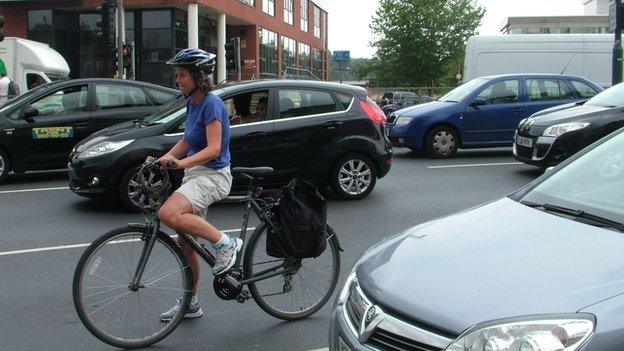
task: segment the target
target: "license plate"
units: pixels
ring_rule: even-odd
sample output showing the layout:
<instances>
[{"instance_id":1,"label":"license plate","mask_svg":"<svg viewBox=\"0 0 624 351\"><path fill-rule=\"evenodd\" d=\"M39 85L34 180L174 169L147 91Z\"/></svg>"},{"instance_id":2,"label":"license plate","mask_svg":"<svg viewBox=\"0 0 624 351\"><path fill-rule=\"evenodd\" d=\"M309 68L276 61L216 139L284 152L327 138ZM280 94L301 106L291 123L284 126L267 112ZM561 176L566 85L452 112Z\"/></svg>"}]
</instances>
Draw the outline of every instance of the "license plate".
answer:
<instances>
[{"instance_id":1,"label":"license plate","mask_svg":"<svg viewBox=\"0 0 624 351\"><path fill-rule=\"evenodd\" d=\"M74 132L72 127L48 127L44 128L32 128L32 139L43 139L66 138L73 138Z\"/></svg>"},{"instance_id":2,"label":"license plate","mask_svg":"<svg viewBox=\"0 0 624 351\"><path fill-rule=\"evenodd\" d=\"M528 147L532 147L533 140L532 139L520 136L517 136L516 139L516 144L521 146Z\"/></svg>"}]
</instances>

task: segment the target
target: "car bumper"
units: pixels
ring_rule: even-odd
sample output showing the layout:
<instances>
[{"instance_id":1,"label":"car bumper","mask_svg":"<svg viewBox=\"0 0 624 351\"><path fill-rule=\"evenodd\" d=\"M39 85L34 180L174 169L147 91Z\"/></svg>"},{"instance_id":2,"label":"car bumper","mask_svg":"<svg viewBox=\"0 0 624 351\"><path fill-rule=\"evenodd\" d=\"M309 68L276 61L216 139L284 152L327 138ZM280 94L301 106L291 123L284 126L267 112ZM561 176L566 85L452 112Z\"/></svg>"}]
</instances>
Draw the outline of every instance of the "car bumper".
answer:
<instances>
[{"instance_id":1,"label":"car bumper","mask_svg":"<svg viewBox=\"0 0 624 351\"><path fill-rule=\"evenodd\" d=\"M89 197L112 196L116 196L117 181L119 174L113 164L105 161L78 160L72 159L68 164L69 178L70 182L69 187L71 191L79 195Z\"/></svg>"},{"instance_id":2,"label":"car bumper","mask_svg":"<svg viewBox=\"0 0 624 351\"><path fill-rule=\"evenodd\" d=\"M558 137L547 137L541 136L537 137L533 136L518 134L517 131L514 136L513 149L514 158L524 163L541 167L555 166L583 148L591 143L591 138L588 133L583 132L575 133L576 132L567 133ZM518 136L531 140L531 146L523 146L518 143Z\"/></svg>"},{"instance_id":3,"label":"car bumper","mask_svg":"<svg viewBox=\"0 0 624 351\"><path fill-rule=\"evenodd\" d=\"M406 125L402 125L398 126L394 124L388 126L389 133L388 133L391 144L395 147L407 147L413 149L418 149L422 147L422 133L418 132L425 127L420 125L420 120L416 119Z\"/></svg>"}]
</instances>

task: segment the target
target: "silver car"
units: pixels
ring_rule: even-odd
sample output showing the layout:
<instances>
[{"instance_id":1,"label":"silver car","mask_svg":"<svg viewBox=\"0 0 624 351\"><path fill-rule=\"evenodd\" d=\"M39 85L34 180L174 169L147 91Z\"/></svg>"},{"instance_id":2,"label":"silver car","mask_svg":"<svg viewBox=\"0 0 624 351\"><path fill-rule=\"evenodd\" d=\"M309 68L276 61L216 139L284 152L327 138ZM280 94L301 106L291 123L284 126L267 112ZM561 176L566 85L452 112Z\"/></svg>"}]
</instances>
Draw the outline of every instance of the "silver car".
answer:
<instances>
[{"instance_id":1,"label":"silver car","mask_svg":"<svg viewBox=\"0 0 624 351\"><path fill-rule=\"evenodd\" d=\"M620 351L624 349L624 182L624 132L619 131L599 141L508 197L409 229L371 248L357 261L335 303L330 325L330 350L561 351Z\"/></svg>"}]
</instances>

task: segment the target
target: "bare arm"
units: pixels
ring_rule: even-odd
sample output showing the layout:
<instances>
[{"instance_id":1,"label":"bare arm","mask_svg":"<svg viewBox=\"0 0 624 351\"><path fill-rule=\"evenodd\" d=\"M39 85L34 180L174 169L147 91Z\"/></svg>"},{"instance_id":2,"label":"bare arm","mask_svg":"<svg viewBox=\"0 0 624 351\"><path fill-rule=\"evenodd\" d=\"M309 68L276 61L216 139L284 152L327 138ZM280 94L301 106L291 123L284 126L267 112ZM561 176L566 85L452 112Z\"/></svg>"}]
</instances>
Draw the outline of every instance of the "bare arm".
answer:
<instances>
[{"instance_id":1,"label":"bare arm","mask_svg":"<svg viewBox=\"0 0 624 351\"><path fill-rule=\"evenodd\" d=\"M183 158L186 154L189 148L189 144L182 138L175 144L167 154L171 155L172 156L177 159L179 159Z\"/></svg>"}]
</instances>

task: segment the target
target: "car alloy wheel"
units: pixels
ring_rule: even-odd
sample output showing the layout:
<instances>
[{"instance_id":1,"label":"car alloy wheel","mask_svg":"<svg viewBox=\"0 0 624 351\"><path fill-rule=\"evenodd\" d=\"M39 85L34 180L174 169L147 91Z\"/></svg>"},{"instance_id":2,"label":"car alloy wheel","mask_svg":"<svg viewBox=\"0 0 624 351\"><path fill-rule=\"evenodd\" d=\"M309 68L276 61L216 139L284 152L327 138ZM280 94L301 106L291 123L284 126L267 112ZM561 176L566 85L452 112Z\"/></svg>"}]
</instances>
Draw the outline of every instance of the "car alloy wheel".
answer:
<instances>
[{"instance_id":1,"label":"car alloy wheel","mask_svg":"<svg viewBox=\"0 0 624 351\"><path fill-rule=\"evenodd\" d=\"M141 193L138 178L138 167L129 169L122 179L120 194L121 199L126 208L137 213L141 211L141 204L143 208L148 208L152 209L156 207L156 200L153 199Z\"/></svg>"},{"instance_id":2,"label":"car alloy wheel","mask_svg":"<svg viewBox=\"0 0 624 351\"><path fill-rule=\"evenodd\" d=\"M4 179L6 177L10 170L10 166L8 158L6 154L1 150L0 151L0 181Z\"/></svg>"},{"instance_id":3,"label":"car alloy wheel","mask_svg":"<svg viewBox=\"0 0 624 351\"><path fill-rule=\"evenodd\" d=\"M358 199L367 196L372 190L376 182L376 171L371 161L365 156L355 155L348 155L340 159L337 163L333 173L332 187L339 196L346 199Z\"/></svg>"}]
</instances>

